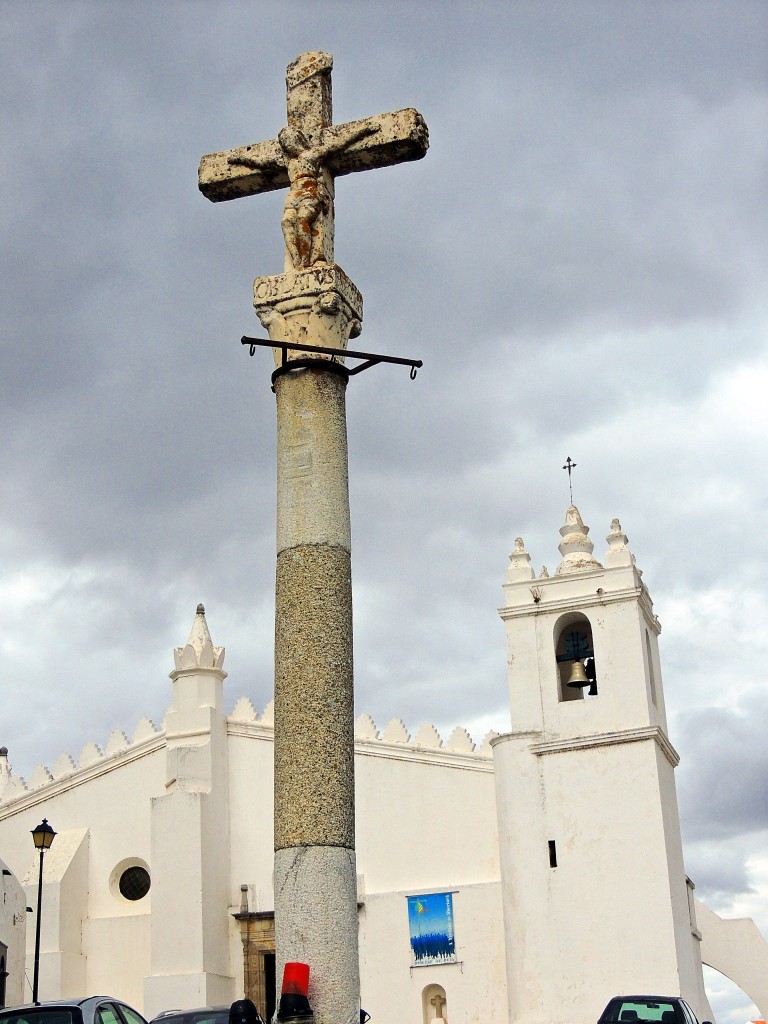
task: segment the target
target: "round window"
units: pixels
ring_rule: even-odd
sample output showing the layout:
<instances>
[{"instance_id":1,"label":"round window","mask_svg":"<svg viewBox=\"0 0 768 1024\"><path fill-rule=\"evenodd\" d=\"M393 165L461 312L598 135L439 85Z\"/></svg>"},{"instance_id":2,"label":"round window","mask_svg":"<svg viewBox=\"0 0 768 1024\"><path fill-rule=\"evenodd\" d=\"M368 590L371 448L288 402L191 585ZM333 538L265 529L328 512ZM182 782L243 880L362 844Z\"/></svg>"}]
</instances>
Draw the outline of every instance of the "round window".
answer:
<instances>
[{"instance_id":1,"label":"round window","mask_svg":"<svg viewBox=\"0 0 768 1024\"><path fill-rule=\"evenodd\" d=\"M119 890L122 896L131 901L137 901L146 896L150 889L151 881L149 873L144 867L134 865L123 871L119 879Z\"/></svg>"}]
</instances>

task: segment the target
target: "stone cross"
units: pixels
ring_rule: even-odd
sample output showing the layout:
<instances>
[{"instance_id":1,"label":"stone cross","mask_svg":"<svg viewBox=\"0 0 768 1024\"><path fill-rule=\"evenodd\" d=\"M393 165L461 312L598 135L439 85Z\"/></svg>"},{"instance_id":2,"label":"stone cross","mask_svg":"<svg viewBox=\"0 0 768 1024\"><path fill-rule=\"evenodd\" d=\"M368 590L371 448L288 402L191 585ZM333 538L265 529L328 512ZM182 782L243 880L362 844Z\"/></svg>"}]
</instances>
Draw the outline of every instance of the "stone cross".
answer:
<instances>
[{"instance_id":1,"label":"stone cross","mask_svg":"<svg viewBox=\"0 0 768 1024\"><path fill-rule=\"evenodd\" d=\"M288 187L282 222L286 251L286 271L334 261L334 180L337 176L422 158L428 147L426 122L416 110L409 108L339 125L332 125L331 54L319 52L301 54L287 68L287 125L273 139L202 157L199 170L199 189L210 201L219 202Z\"/></svg>"},{"instance_id":2,"label":"stone cross","mask_svg":"<svg viewBox=\"0 0 768 1024\"><path fill-rule=\"evenodd\" d=\"M282 222L286 263L282 274L256 278L253 304L272 341L290 347L287 363L279 346L273 348L279 365L272 378L277 408L277 550L275 624L275 859L274 863L276 966L278 985L286 962L297 961L310 964L310 998L315 1024L359 1024L358 920L354 822L354 714L352 652L351 538L349 510L345 390L349 374L339 353L360 330L363 297L334 260L334 179L339 175L421 158L429 145L426 125L417 110L407 109L345 124L332 125L330 54L306 53L287 68L287 125L272 140L202 157L198 187L211 201L222 201L287 187ZM303 345L332 349L321 356Z\"/></svg>"},{"instance_id":3,"label":"stone cross","mask_svg":"<svg viewBox=\"0 0 768 1024\"><path fill-rule=\"evenodd\" d=\"M438 993L430 999L430 1003L435 1009L435 1020L445 1020L445 1016L443 1009L446 1003L445 997Z\"/></svg>"}]
</instances>

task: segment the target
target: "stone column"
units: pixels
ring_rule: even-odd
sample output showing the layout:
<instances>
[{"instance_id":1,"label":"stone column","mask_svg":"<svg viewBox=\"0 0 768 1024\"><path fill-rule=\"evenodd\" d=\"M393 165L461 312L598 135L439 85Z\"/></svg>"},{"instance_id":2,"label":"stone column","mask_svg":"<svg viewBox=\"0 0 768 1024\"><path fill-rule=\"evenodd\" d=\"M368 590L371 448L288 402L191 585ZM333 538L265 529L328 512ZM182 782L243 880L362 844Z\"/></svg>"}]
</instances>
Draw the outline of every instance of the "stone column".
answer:
<instances>
[{"instance_id":1,"label":"stone column","mask_svg":"<svg viewBox=\"0 0 768 1024\"><path fill-rule=\"evenodd\" d=\"M349 520L343 358L336 355L360 329L363 297L334 261L334 178L341 175L422 158L428 147L427 125L413 107L335 126L332 121L331 54L315 51L299 55L286 70L287 125L271 140L203 156L199 171L199 189L214 203L288 187L281 223L285 245L284 274L255 279L255 308L272 341L289 345L284 354L293 365L275 380L278 422L278 523L276 609L275 746L275 902L278 982L286 960L310 963L310 997L318 1024L356 1024L360 1017L354 836L352 641ZM333 360L301 349L303 345L334 349ZM279 365L285 358L278 345L274 353Z\"/></svg>"},{"instance_id":2,"label":"stone column","mask_svg":"<svg viewBox=\"0 0 768 1024\"><path fill-rule=\"evenodd\" d=\"M285 962L296 960L310 964L310 998L318 1024L352 1024L359 1019L359 983L354 836L354 736L350 541L345 400L346 377L320 366L280 375L275 382L278 431L278 482L275 661L275 916L278 987Z\"/></svg>"}]
</instances>

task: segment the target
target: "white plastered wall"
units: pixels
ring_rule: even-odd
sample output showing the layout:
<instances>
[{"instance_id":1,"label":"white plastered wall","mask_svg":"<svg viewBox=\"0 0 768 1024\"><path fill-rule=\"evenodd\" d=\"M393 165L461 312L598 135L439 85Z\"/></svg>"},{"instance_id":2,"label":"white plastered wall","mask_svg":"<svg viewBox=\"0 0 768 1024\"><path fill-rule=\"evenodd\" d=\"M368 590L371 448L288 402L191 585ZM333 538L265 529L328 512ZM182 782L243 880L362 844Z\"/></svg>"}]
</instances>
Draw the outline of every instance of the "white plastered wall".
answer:
<instances>
[{"instance_id":1,"label":"white plastered wall","mask_svg":"<svg viewBox=\"0 0 768 1024\"><path fill-rule=\"evenodd\" d=\"M164 790L165 761L161 734L146 742L65 775L0 806L0 840L9 865L16 875L29 878L28 904L36 906L38 860L29 833L45 815L58 834L45 858L45 877L56 868L59 858L69 856L69 835L88 833L87 845L81 849L71 875L65 879L64 924L59 920L60 898L55 891L60 882L44 884L41 942L40 998L52 998L85 991L108 993L142 1009L142 978L148 967L148 931L153 893L134 903L121 896L116 884L121 864L145 863L151 872L149 797ZM34 943L34 915L29 915L26 944ZM125 950L125 955L114 956L115 949Z\"/></svg>"},{"instance_id":2,"label":"white plastered wall","mask_svg":"<svg viewBox=\"0 0 768 1024\"><path fill-rule=\"evenodd\" d=\"M382 749L380 757L369 751L376 745L360 745L356 765L357 849L358 871L364 875L366 893L401 891L407 887L414 891L430 891L430 886L440 887L499 880L498 847L492 760L472 755L465 757L447 755L441 764L439 752L417 752L403 748Z\"/></svg>"},{"instance_id":3,"label":"white plastered wall","mask_svg":"<svg viewBox=\"0 0 768 1024\"><path fill-rule=\"evenodd\" d=\"M423 1024L422 992L430 985L440 985L446 993L446 1019L464 1024L505 1024L508 1018L500 886L497 882L478 885L459 885L454 889L453 902L457 963L413 968L410 952L406 897L414 890L366 896L360 915L361 1005L377 1021L397 1021L401 1024Z\"/></svg>"},{"instance_id":4,"label":"white plastered wall","mask_svg":"<svg viewBox=\"0 0 768 1024\"><path fill-rule=\"evenodd\" d=\"M45 999L44 992L57 992L66 998L83 992L86 984L86 959L83 955L81 940L82 921L87 903L88 881L88 828L77 828L59 832L54 843L44 855L43 870L40 957L40 997ZM29 869L23 880L29 904L35 907L39 883L39 861L36 856L36 862ZM34 964L35 932L30 927L27 939L27 970L32 974Z\"/></svg>"},{"instance_id":5,"label":"white plastered wall","mask_svg":"<svg viewBox=\"0 0 768 1024\"><path fill-rule=\"evenodd\" d=\"M27 927L26 896L22 885L4 861L0 859L0 943L5 949L5 1005L9 1006L25 1001L25 991L29 992L25 983L26 934Z\"/></svg>"}]
</instances>

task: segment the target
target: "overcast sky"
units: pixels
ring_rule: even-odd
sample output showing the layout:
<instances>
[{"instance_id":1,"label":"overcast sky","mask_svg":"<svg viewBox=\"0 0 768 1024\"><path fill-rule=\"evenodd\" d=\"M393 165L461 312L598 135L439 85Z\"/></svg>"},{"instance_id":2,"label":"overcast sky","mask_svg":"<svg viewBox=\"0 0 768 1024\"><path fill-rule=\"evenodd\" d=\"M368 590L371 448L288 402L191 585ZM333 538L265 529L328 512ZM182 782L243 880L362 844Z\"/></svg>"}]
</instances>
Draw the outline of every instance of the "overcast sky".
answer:
<instances>
[{"instance_id":1,"label":"overcast sky","mask_svg":"<svg viewBox=\"0 0 768 1024\"><path fill-rule=\"evenodd\" d=\"M336 122L415 105L429 122L431 147L423 162L342 178L337 185L336 257L366 298L361 349L425 360L415 383L401 367L381 366L356 377L348 389L357 705L382 727L397 715L413 734L426 719L446 735L459 723L476 737L509 728L500 586L515 536L522 535L536 565L554 569L568 494L565 457L575 459L574 496L602 558L611 519L619 515L662 622L661 651L671 739L683 758L677 775L688 871L700 897L721 913L753 916L768 934L768 790L766 436L768 9L762 0L508 2L177 2L0 2L3 228L0 573L1 737L17 775L134 726L145 713L159 724L170 699L171 648L185 641L199 600L205 603L214 643L226 645L228 706L245 693L262 709L272 696L275 426L268 351L249 359L239 336L263 333L252 311L252 279L282 270L281 193L212 205L196 189L200 155L273 137L285 121L284 66L303 50L332 52ZM725 998L736 1022L750 1011Z\"/></svg>"}]
</instances>

